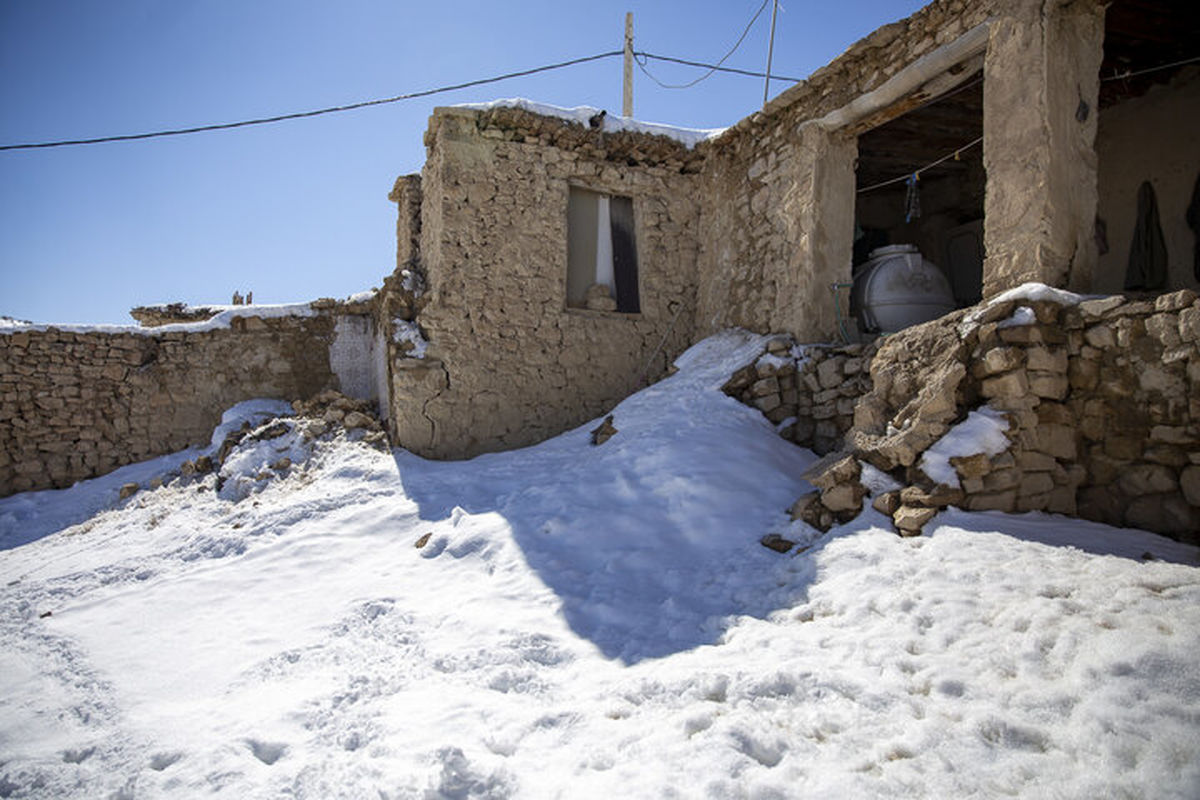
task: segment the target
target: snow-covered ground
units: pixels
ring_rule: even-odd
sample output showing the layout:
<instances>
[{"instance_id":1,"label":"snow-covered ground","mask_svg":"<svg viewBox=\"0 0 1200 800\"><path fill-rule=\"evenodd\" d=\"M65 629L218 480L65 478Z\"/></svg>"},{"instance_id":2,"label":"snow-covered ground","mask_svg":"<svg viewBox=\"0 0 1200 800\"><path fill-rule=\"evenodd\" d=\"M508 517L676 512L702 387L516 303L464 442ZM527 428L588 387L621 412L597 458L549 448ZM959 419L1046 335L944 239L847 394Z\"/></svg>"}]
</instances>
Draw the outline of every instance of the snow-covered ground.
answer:
<instances>
[{"instance_id":1,"label":"snow-covered ground","mask_svg":"<svg viewBox=\"0 0 1200 800\"><path fill-rule=\"evenodd\" d=\"M214 478L182 480L117 501L118 486L170 471L199 450L150 462L65 490L0 500L0 797L375 798L1197 797L1200 793L1200 580L1196 550L1149 534L1042 515L942 513L919 539L899 539L872 510L823 536L787 519L784 509L808 487L796 477L814 457L779 438L763 418L717 390L726 375L761 352L759 338L730 332L684 354L680 373L628 399L613 412L618 434L601 446L589 445L589 425L533 448L456 463L428 462L401 451L383 452L342 437L312 446L289 434L235 450L218 493ZM801 542L804 551L780 556L757 543L772 531ZM256 479L281 452L296 462L281 478ZM228 423L273 409L267 404L236 409Z\"/></svg>"}]
</instances>

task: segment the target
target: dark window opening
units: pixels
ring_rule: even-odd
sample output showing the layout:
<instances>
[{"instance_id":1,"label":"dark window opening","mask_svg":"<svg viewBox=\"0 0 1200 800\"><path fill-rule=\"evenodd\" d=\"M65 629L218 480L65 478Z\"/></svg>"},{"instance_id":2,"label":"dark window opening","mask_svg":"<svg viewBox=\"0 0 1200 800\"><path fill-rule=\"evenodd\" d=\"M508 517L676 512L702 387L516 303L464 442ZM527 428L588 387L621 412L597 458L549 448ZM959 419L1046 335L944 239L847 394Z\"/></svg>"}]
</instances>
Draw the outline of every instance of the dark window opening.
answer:
<instances>
[{"instance_id":1,"label":"dark window opening","mask_svg":"<svg viewBox=\"0 0 1200 800\"><path fill-rule=\"evenodd\" d=\"M568 246L567 307L624 313L638 313L640 309L638 285L638 271L632 199L628 197L604 194L571 186L568 201Z\"/></svg>"}]
</instances>

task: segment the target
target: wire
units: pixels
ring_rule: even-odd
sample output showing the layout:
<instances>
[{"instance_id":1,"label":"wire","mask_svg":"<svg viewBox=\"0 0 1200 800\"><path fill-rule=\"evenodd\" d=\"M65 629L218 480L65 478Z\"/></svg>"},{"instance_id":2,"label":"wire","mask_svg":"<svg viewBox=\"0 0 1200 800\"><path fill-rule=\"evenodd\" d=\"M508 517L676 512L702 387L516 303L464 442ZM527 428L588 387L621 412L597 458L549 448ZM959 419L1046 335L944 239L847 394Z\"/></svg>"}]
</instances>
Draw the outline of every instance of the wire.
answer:
<instances>
[{"instance_id":1,"label":"wire","mask_svg":"<svg viewBox=\"0 0 1200 800\"><path fill-rule=\"evenodd\" d=\"M724 63L740 46L757 20L772 0L764 0L758 9L747 24L742 33L729 51L714 65L710 66L708 72L685 84L666 84L648 71L643 61L638 62L640 70L662 88L671 89L684 89L692 87L714 74Z\"/></svg>"},{"instance_id":2,"label":"wire","mask_svg":"<svg viewBox=\"0 0 1200 800\"><path fill-rule=\"evenodd\" d=\"M942 157L911 172L898 177L877 183L857 190L858 195L897 183L908 180L915 176L919 177L920 173L939 165L953 158L957 158L964 151L981 143L985 137L981 136Z\"/></svg>"},{"instance_id":3,"label":"wire","mask_svg":"<svg viewBox=\"0 0 1200 800\"><path fill-rule=\"evenodd\" d=\"M1174 62L1140 70L1116 74L1100 79L1104 82L1119 80L1168 69L1193 63L1200 62L1200 56L1195 56L1190 58Z\"/></svg>"},{"instance_id":4,"label":"wire","mask_svg":"<svg viewBox=\"0 0 1200 800\"><path fill-rule=\"evenodd\" d=\"M634 55L640 58L657 60L710 69L717 71L760 78L765 78L767 73L736 68L726 67L707 63L659 55L641 51L635 51ZM794 82L799 82L804 79L779 75L772 72L770 77L774 80L780 80Z\"/></svg>"},{"instance_id":5,"label":"wire","mask_svg":"<svg viewBox=\"0 0 1200 800\"><path fill-rule=\"evenodd\" d=\"M462 83L387 97L314 110L239 121L143 133L47 142L0 145L0 151L50 148L79 145L138 140L244 127L330 114L424 97L507 80L622 55L622 49L608 52Z\"/></svg>"}]
</instances>

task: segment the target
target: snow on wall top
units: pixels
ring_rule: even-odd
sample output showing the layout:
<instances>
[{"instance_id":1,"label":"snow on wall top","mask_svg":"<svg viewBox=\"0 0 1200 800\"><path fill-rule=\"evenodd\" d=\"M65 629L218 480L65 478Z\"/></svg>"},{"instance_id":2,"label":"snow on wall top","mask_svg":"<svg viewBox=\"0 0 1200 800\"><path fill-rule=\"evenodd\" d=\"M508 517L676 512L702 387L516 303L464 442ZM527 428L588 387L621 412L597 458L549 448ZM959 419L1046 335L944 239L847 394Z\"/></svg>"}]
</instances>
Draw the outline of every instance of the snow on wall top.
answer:
<instances>
[{"instance_id":1,"label":"snow on wall top","mask_svg":"<svg viewBox=\"0 0 1200 800\"><path fill-rule=\"evenodd\" d=\"M701 142L714 138L724 132L726 128L710 129L696 129L677 127L659 123L647 122L606 114L602 123L602 129L606 132L630 132L664 136L674 139L691 149ZM589 125L592 118L601 113L602 109L589 106L580 106L568 108L541 103L523 98L506 98L483 103L458 104L451 107L484 111L500 108L517 108L539 115L559 118L585 126Z\"/></svg>"},{"instance_id":2,"label":"snow on wall top","mask_svg":"<svg viewBox=\"0 0 1200 800\"><path fill-rule=\"evenodd\" d=\"M230 327L233 319L239 317L277 318L284 317L313 317L317 313L308 302L290 304L222 306L184 306L183 311L215 311L215 315L208 319L195 322L175 323L152 327L142 327L136 324L27 323L6 318L0 319L0 334L8 334L25 331L41 332L51 329L75 333L122 333L152 336L162 333L179 332L201 332Z\"/></svg>"},{"instance_id":3,"label":"snow on wall top","mask_svg":"<svg viewBox=\"0 0 1200 800\"><path fill-rule=\"evenodd\" d=\"M133 324L41 323L35 323L0 315L0 336L24 331L41 332L51 329L74 333L125 333L137 335L153 335L176 332L194 333L229 328L234 318L253 317L262 319L292 317L313 318L318 312L314 307L319 301L307 301L298 303L235 305L207 304L194 305L184 304L158 304L140 307L147 310L158 310L181 314L213 314L209 318L192 322L173 323L149 327ZM350 295L339 303L352 304L369 302L376 293L376 288Z\"/></svg>"}]
</instances>

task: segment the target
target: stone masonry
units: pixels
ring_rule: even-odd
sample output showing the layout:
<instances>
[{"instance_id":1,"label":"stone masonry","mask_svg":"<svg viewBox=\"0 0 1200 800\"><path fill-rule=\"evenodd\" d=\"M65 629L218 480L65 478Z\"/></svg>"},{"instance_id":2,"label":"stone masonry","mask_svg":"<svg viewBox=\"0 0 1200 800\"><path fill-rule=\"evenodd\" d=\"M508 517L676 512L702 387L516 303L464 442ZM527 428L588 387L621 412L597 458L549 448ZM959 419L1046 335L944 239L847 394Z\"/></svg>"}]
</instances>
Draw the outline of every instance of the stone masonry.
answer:
<instances>
[{"instance_id":1,"label":"stone masonry","mask_svg":"<svg viewBox=\"0 0 1200 800\"><path fill-rule=\"evenodd\" d=\"M514 108L483 109L445 108L434 112L426 138L429 154L419 184L410 180L393 192L401 206L402 237L419 244L400 245L401 269L417 275L421 297L398 304L420 310L411 317L430 346L422 359L397 350L392 357L392 424L396 443L422 455L451 458L531 444L594 418L648 381L661 376L672 358L690 344L695 301L698 213L694 174L704 160L698 153L667 137L631 132L608 132ZM634 315L566 307L568 190L571 185L633 198L641 311ZM418 184L421 198L419 222L412 216L411 201Z\"/></svg>"},{"instance_id":2,"label":"stone masonry","mask_svg":"<svg viewBox=\"0 0 1200 800\"><path fill-rule=\"evenodd\" d=\"M337 385L328 356L336 318L327 312L311 316L235 317L228 328L190 330L174 327L109 331L69 326L0 330L0 496L24 490L65 487L80 479L101 475L123 465L206 442L224 410L242 400L265 397L294 400Z\"/></svg>"},{"instance_id":3,"label":"stone masonry","mask_svg":"<svg viewBox=\"0 0 1200 800\"><path fill-rule=\"evenodd\" d=\"M869 389L854 401L854 421L837 451L809 474L818 491L800 501L793 513L825 528L836 519L857 514L865 493L856 462L871 464L899 482L903 488L876 499L876 508L892 516L900 532L915 533L940 509L952 505L972 510L1043 511L1155 531L1188 541L1200 542L1200 302L1193 291L1184 290L1152 299L1112 296L1072 302L1063 298L999 299L890 336L871 360ZM1008 421L1008 446L996 454L977 453L951 459L960 486L938 484L920 468L923 454L972 410L984 406L1000 411Z\"/></svg>"}]
</instances>

